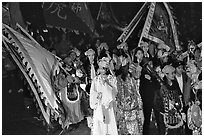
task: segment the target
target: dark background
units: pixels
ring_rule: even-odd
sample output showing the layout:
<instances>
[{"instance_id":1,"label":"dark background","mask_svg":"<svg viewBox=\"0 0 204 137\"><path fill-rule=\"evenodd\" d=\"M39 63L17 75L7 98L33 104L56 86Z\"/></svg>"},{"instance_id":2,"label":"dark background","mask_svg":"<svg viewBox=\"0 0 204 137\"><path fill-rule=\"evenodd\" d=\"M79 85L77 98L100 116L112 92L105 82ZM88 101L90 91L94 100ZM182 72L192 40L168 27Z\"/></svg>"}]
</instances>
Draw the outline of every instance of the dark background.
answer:
<instances>
[{"instance_id":1,"label":"dark background","mask_svg":"<svg viewBox=\"0 0 204 137\"><path fill-rule=\"evenodd\" d=\"M196 44L200 43L202 40L202 3L200 2L171 2L167 3L173 8L171 10L173 14L176 17L175 22L178 32L178 36L180 43L181 41L181 47L182 45L185 50L188 42L188 40L194 40ZM118 21L122 24L129 24L129 23L145 2L111 2L110 4L112 8L114 14ZM24 20L34 22L39 26L45 26L45 23L42 11L41 4L43 3L35 2L20 2L20 7ZM96 21L97 16L100 6L100 2L89 2L88 5L90 8L91 13L94 20ZM118 36L123 32L117 32L117 31L113 33L118 33L118 35L116 36Z\"/></svg>"}]
</instances>

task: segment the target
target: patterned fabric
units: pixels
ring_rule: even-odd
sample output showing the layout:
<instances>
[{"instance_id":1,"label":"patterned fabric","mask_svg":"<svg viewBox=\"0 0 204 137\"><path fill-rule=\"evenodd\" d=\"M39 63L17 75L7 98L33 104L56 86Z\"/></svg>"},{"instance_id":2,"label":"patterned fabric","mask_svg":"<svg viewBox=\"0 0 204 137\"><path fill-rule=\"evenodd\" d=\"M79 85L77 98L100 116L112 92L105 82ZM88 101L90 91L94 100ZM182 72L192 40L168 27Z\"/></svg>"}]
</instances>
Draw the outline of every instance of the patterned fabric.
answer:
<instances>
[{"instance_id":1,"label":"patterned fabric","mask_svg":"<svg viewBox=\"0 0 204 137\"><path fill-rule=\"evenodd\" d=\"M116 97L117 107L116 116L118 127L118 133L121 135L141 135L142 133L144 118L142 107L142 102L141 97L139 93L139 80L134 80L133 78L129 77L126 78L126 81L124 81L120 78L122 77L120 75L117 79L118 85L118 93Z\"/></svg>"},{"instance_id":2,"label":"patterned fabric","mask_svg":"<svg viewBox=\"0 0 204 137\"><path fill-rule=\"evenodd\" d=\"M70 93L74 93L75 90L78 90L78 88L77 89L74 85L74 87L70 88L69 89L65 88L62 90L61 91L62 103L65 110L66 115L64 123L64 127L69 127L70 124L74 124L79 122L84 119L84 116L81 110L80 104L81 100L79 99L75 100L74 102L69 99L68 94L70 92ZM81 94L81 93L78 92L80 91L77 91L78 95L78 98L80 98ZM70 90L74 90L72 91L71 92Z\"/></svg>"},{"instance_id":3,"label":"patterned fabric","mask_svg":"<svg viewBox=\"0 0 204 137\"><path fill-rule=\"evenodd\" d=\"M201 135L202 133L202 112L200 108L197 104L193 104L188 110L187 114L188 118L187 116L188 121L187 121L189 129L193 130L194 135Z\"/></svg>"}]
</instances>

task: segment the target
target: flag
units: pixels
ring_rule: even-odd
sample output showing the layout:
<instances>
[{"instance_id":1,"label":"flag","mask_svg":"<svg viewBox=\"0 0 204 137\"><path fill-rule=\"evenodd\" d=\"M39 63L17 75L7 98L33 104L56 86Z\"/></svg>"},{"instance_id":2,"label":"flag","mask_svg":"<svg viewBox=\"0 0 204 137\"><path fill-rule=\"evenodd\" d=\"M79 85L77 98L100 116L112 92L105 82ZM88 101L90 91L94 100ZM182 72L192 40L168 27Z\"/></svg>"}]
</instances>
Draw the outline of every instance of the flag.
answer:
<instances>
[{"instance_id":1,"label":"flag","mask_svg":"<svg viewBox=\"0 0 204 137\"><path fill-rule=\"evenodd\" d=\"M74 30L78 30L81 32L92 34L94 29L94 25L92 19L89 9L86 3L67 3L59 2L61 3L55 2L44 2L42 6L43 8L45 20L47 25L64 28L68 28Z\"/></svg>"},{"instance_id":2,"label":"flag","mask_svg":"<svg viewBox=\"0 0 204 137\"><path fill-rule=\"evenodd\" d=\"M37 31L39 31L39 33L42 33L40 32L46 28L44 17L43 15L42 2L20 2L20 8L22 15L24 19L24 21L28 22L31 26L33 30L32 30L35 34L36 32L38 33Z\"/></svg>"},{"instance_id":3,"label":"flag","mask_svg":"<svg viewBox=\"0 0 204 137\"><path fill-rule=\"evenodd\" d=\"M55 116L59 116L58 112L55 111L59 109L59 105L58 103L59 101L54 92L52 86L50 76L51 78L51 73L53 69L54 68L58 66L58 61L55 56L38 44L24 29L20 27L21 31L26 35L21 34L8 26L2 23L3 27L3 31L6 33L3 33L2 40L14 60L22 72L26 79L30 85L43 115L45 119L48 124L50 123L50 111L46 111L48 107L49 108L57 115ZM35 89L33 84L35 84L36 82ZM27 35L27 37L24 36Z\"/></svg>"},{"instance_id":4,"label":"flag","mask_svg":"<svg viewBox=\"0 0 204 137\"><path fill-rule=\"evenodd\" d=\"M115 16L113 11L111 7L111 3L105 2L101 2L101 3L98 15L97 16L97 20L102 23L104 27L109 26L113 27L119 30L123 30L123 28L121 27L123 27L119 22Z\"/></svg>"},{"instance_id":5,"label":"flag","mask_svg":"<svg viewBox=\"0 0 204 137\"><path fill-rule=\"evenodd\" d=\"M94 22L92 17L90 11L86 2L70 2L70 4L69 4L72 11L80 18L81 18L82 21L86 23L86 25L90 28L93 33L94 29Z\"/></svg>"},{"instance_id":6,"label":"flag","mask_svg":"<svg viewBox=\"0 0 204 137\"><path fill-rule=\"evenodd\" d=\"M142 33L140 39L138 46L142 42L142 38L144 38L148 39L157 43L162 43L170 48L171 51L180 49L178 42L177 32L175 27L173 17L167 3L160 3L152 2L149 7L149 9Z\"/></svg>"},{"instance_id":7,"label":"flag","mask_svg":"<svg viewBox=\"0 0 204 137\"><path fill-rule=\"evenodd\" d=\"M5 24L9 25L10 23L10 18L9 9L5 6L6 7L2 6L2 22Z\"/></svg>"},{"instance_id":8,"label":"flag","mask_svg":"<svg viewBox=\"0 0 204 137\"><path fill-rule=\"evenodd\" d=\"M10 20L10 26L11 24L12 28L16 28L16 24L18 23L20 25L24 28L26 28L24 20L20 9L20 3L18 2L10 2L9 5Z\"/></svg>"}]
</instances>

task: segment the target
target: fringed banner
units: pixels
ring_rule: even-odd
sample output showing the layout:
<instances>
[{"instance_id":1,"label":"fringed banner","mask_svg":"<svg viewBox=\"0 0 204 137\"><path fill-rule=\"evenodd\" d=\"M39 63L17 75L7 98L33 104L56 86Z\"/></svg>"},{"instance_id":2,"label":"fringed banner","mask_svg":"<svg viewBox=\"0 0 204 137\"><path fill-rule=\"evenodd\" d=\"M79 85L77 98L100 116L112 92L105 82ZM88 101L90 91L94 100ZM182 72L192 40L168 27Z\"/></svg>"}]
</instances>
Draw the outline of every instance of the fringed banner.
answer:
<instances>
[{"instance_id":1,"label":"fringed banner","mask_svg":"<svg viewBox=\"0 0 204 137\"><path fill-rule=\"evenodd\" d=\"M138 45L138 46L142 45L140 44L143 37L146 37L147 39L148 35L152 22L154 13L156 4L155 2L152 2L149 8L149 11L145 22L144 27L142 31L141 35Z\"/></svg>"},{"instance_id":2,"label":"fringed banner","mask_svg":"<svg viewBox=\"0 0 204 137\"><path fill-rule=\"evenodd\" d=\"M143 14L146 9L147 9L148 3L144 3L140 10L138 12L134 17L127 27L126 27L121 35L117 40L117 41L124 42L127 40L135 28L142 17Z\"/></svg>"},{"instance_id":3,"label":"fringed banner","mask_svg":"<svg viewBox=\"0 0 204 137\"><path fill-rule=\"evenodd\" d=\"M166 46L170 47L171 51L176 50L180 50L180 46L179 46L177 33L173 18L171 14L170 10L167 4L165 3L151 3L149 10L141 36L138 45L139 46L141 42L143 37L150 40L155 42L159 44L160 43L164 44Z\"/></svg>"},{"instance_id":4,"label":"fringed banner","mask_svg":"<svg viewBox=\"0 0 204 137\"><path fill-rule=\"evenodd\" d=\"M8 50L9 48L9 44L12 50L12 52L9 54L13 55L12 57L23 73L31 88L37 100L38 104L45 119L48 124L50 124L50 118L51 112L53 113L55 118L59 120L58 122L63 125L61 118L59 111L58 111L60 108L59 104L60 100L58 100L53 90L50 77L51 77L52 69L57 67L58 61L56 57L48 51L39 45L24 29L20 27L20 30L26 35L23 35L4 24L2 24L3 26L3 34L6 34L2 39L4 43L7 47Z\"/></svg>"}]
</instances>

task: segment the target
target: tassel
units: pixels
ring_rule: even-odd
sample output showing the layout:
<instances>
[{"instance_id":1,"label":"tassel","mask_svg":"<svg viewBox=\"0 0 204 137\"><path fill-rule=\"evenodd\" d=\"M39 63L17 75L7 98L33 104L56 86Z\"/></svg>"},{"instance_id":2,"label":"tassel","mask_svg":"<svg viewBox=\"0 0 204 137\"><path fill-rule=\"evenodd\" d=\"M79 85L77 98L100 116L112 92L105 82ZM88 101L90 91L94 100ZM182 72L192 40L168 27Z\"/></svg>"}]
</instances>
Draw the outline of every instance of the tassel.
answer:
<instances>
[{"instance_id":1,"label":"tassel","mask_svg":"<svg viewBox=\"0 0 204 137\"><path fill-rule=\"evenodd\" d=\"M27 67L28 63L29 62L25 62L25 65L23 66Z\"/></svg>"},{"instance_id":2,"label":"tassel","mask_svg":"<svg viewBox=\"0 0 204 137\"><path fill-rule=\"evenodd\" d=\"M18 48L16 45L15 50L18 51L19 47Z\"/></svg>"},{"instance_id":3,"label":"tassel","mask_svg":"<svg viewBox=\"0 0 204 137\"><path fill-rule=\"evenodd\" d=\"M31 69L32 68L28 68L27 73L29 73Z\"/></svg>"}]
</instances>

